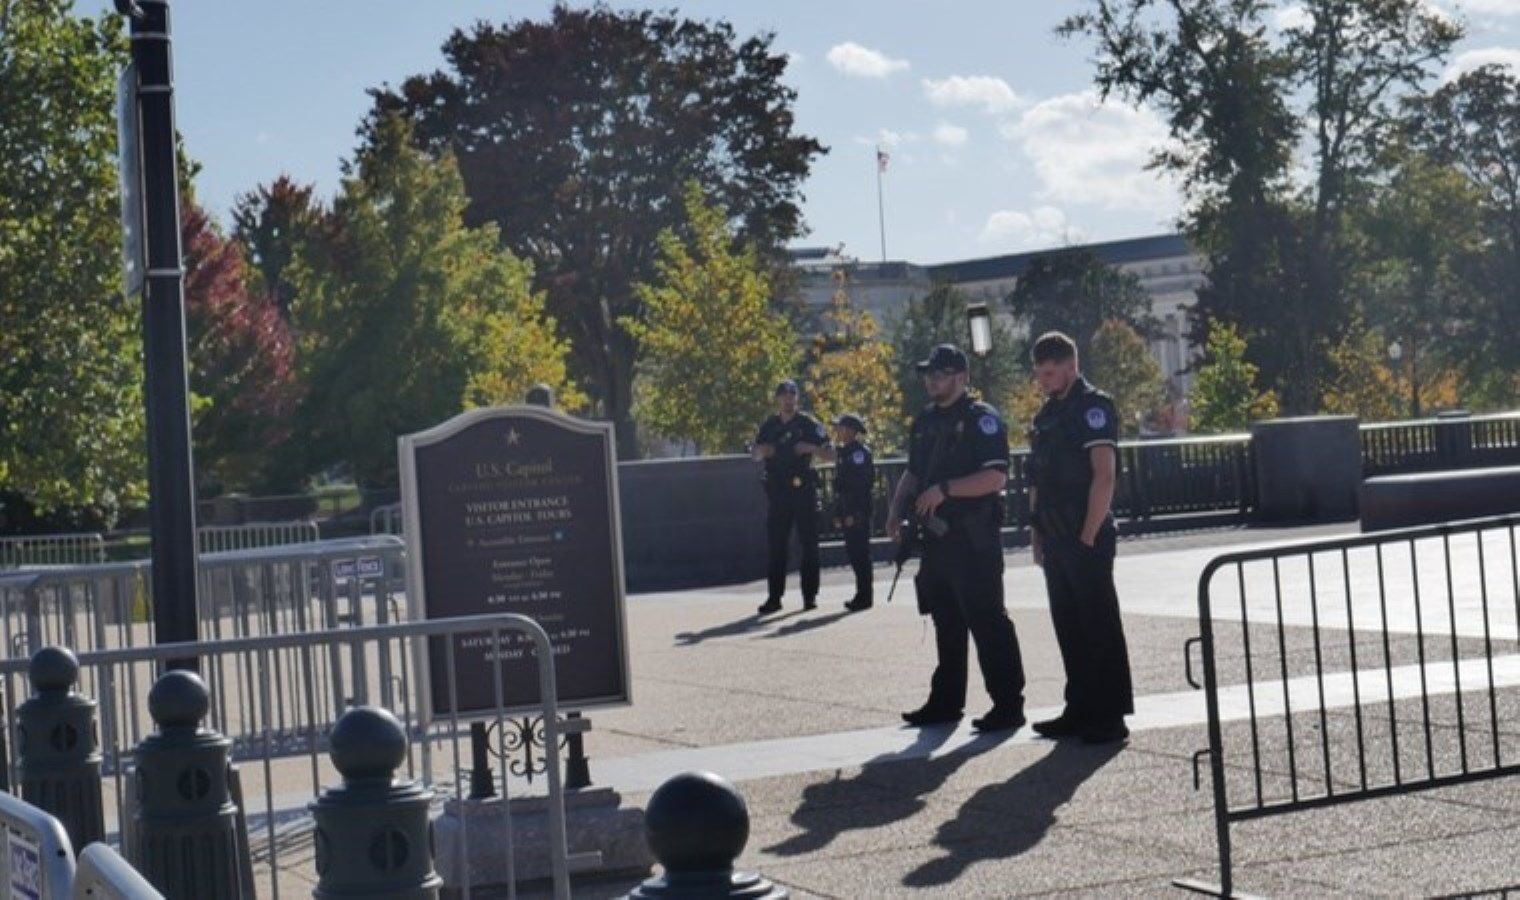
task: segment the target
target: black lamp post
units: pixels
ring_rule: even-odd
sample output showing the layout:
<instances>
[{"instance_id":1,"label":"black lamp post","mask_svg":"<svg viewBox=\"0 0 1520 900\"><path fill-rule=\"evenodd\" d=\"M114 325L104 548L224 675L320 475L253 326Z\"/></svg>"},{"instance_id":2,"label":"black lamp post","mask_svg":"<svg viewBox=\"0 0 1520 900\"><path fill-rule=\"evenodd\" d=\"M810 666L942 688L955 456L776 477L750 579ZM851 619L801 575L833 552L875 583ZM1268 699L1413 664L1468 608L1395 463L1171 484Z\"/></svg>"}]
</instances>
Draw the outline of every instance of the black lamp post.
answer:
<instances>
[{"instance_id":1,"label":"black lamp post","mask_svg":"<svg viewBox=\"0 0 1520 900\"><path fill-rule=\"evenodd\" d=\"M142 292L146 391L149 515L152 544L152 588L155 643L194 641L197 637L196 568L196 528L188 392L186 346L169 11L167 0L115 0L116 11L130 18L131 50L137 81L126 88L135 94L123 107L138 116L139 147L122 147L123 154L140 153L143 237L146 248L146 275ZM169 668L196 668L196 659L170 661Z\"/></svg>"}]
</instances>

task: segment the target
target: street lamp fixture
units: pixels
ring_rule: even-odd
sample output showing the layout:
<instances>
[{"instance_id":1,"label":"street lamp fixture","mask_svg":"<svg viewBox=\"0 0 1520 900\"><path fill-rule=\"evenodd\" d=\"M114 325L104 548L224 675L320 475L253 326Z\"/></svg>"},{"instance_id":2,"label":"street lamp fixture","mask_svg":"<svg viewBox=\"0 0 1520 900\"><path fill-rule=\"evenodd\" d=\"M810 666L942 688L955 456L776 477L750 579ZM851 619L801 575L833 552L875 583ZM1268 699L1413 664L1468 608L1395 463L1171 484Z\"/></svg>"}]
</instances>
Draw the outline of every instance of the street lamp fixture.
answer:
<instances>
[{"instance_id":1,"label":"street lamp fixture","mask_svg":"<svg viewBox=\"0 0 1520 900\"><path fill-rule=\"evenodd\" d=\"M1403 354L1403 349L1401 344L1398 340L1394 340L1387 346L1387 353L1390 361L1396 365L1400 362Z\"/></svg>"},{"instance_id":2,"label":"street lamp fixture","mask_svg":"<svg viewBox=\"0 0 1520 900\"><path fill-rule=\"evenodd\" d=\"M991 314L987 304L979 302L967 305L966 312L970 333L971 349L976 356L984 358L990 353L992 346Z\"/></svg>"}]
</instances>

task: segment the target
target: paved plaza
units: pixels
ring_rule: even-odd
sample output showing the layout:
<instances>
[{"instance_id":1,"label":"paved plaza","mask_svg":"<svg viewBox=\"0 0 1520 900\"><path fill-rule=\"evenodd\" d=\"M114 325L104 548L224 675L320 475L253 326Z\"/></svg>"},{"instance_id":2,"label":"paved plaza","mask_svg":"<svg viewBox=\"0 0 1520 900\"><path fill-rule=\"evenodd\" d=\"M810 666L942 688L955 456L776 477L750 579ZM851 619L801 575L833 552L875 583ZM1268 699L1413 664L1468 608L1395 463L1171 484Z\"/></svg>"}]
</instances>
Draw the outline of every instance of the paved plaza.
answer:
<instances>
[{"instance_id":1,"label":"paved plaza","mask_svg":"<svg viewBox=\"0 0 1520 900\"><path fill-rule=\"evenodd\" d=\"M1001 897L1044 894L1176 896L1173 878L1218 881L1212 795L1193 786L1193 753L1207 746L1204 696L1185 681L1183 642L1197 634L1197 579L1209 560L1225 552L1259 544L1353 534L1354 524L1285 531L1228 530L1124 541L1116 569L1137 690L1132 738L1121 748L1039 740L1026 727L1012 736L976 736L967 724L988 702L975 673L961 726L916 730L900 727L898 713L922 702L933 663L933 636L914 608L908 570L893 604L882 605L891 569L880 568L876 609L849 615L840 606L853 592L847 569L827 571L818 610L803 613L794 585L782 613L761 619L753 613L764 592L761 584L631 597L628 603L634 702L627 708L595 712L587 747L594 781L640 806L663 780L683 770L708 769L733 780L749 802L752 834L739 866L761 872L800 897ZM1264 819L1233 826L1238 891L1279 896L1500 895L1520 883L1520 781L1512 777ZM1038 573L1024 551L1011 551L1005 576L1009 607L1023 647L1032 721L1060 711L1061 667ZM1292 703L1297 711L1321 691L1331 713L1351 709L1355 692L1386 681L1394 701L1414 696L1397 640L1430 623L1390 611L1386 617L1396 638L1391 665L1370 672L1364 656L1360 681L1340 671L1346 661L1326 655L1322 683L1290 672ZM1497 641L1492 688L1513 724L1520 674L1513 615L1490 625ZM1221 707L1227 722L1245 717L1247 697L1222 674ZM618 896L638 882L626 879L577 884L576 897ZM1365 625L1364 574L1354 574L1347 608ZM1347 616L1326 615L1326 646ZM1349 728L1350 716L1323 717L1327 730ZM1253 627L1264 612L1247 585ZM1311 633L1290 611L1286 630ZM1502 736L1507 750L1520 736L1512 727ZM1472 631L1458 609L1458 632Z\"/></svg>"}]
</instances>

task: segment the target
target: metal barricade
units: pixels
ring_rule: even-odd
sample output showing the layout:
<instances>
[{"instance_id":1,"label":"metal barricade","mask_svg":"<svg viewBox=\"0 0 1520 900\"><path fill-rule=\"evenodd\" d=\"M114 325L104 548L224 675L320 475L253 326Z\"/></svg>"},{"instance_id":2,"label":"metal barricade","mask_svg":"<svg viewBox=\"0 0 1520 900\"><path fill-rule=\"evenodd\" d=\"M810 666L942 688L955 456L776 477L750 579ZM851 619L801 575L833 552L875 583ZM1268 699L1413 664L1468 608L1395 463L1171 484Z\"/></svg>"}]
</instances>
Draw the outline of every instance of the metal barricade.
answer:
<instances>
[{"instance_id":1,"label":"metal barricade","mask_svg":"<svg viewBox=\"0 0 1520 900\"><path fill-rule=\"evenodd\" d=\"M32 565L49 566L85 564L102 562L106 559L104 537L98 533L81 534L50 534L0 538L0 569L14 569Z\"/></svg>"},{"instance_id":2,"label":"metal barricade","mask_svg":"<svg viewBox=\"0 0 1520 900\"><path fill-rule=\"evenodd\" d=\"M379 536L201 555L198 567L198 607L201 635L209 639L267 633L322 630L354 624L391 622L403 618L404 546L398 538ZM0 637L5 641L2 655L28 655L48 643L84 651L152 644L152 608L150 566L147 560L0 574Z\"/></svg>"},{"instance_id":3,"label":"metal barricade","mask_svg":"<svg viewBox=\"0 0 1520 900\"><path fill-rule=\"evenodd\" d=\"M402 504L398 503L393 503L374 508L370 515L370 534L387 534L401 536L404 532L404 526Z\"/></svg>"},{"instance_id":4,"label":"metal barricade","mask_svg":"<svg viewBox=\"0 0 1520 900\"><path fill-rule=\"evenodd\" d=\"M533 621L514 613L289 634L276 634L194 643L134 647L79 654L81 682L98 685L101 739L107 780L103 790L109 831L114 820L118 836L130 823L127 769L133 748L153 727L145 702L158 670L169 660L196 658L213 702L206 724L232 740L243 761L239 775L257 879L279 893L309 887L310 873L291 873L312 855L312 821L306 804L336 779L325 757L327 735L341 714L351 706L373 704L391 709L414 738L404 766L407 776L463 801L468 791L469 724L455 712L424 723L413 697L424 643L435 638L446 658L448 709L457 708L458 686L451 662L463 639L501 641L509 631L527 635L536 651L545 747L560 747L564 731L558 716L552 646L547 634ZM567 897L571 860L566 841L562 764L559 753L546 753L544 762L548 793L550 862L557 897ZM0 660L0 679L6 699L23 696L27 659ZM483 717L504 733L507 721L499 659L493 662L496 707ZM497 772L504 790L522 782L504 754ZM14 709L5 709L5 722L15 722Z\"/></svg>"},{"instance_id":5,"label":"metal barricade","mask_svg":"<svg viewBox=\"0 0 1520 900\"><path fill-rule=\"evenodd\" d=\"M1520 515L1225 554L1208 564L1199 581L1200 636L1188 641L1188 681L1206 692L1209 747L1194 759L1207 756L1214 802L1221 880L1219 886L1178 881L1180 887L1228 896L1233 890L1230 826L1234 823L1520 773L1520 553L1516 553ZM1204 684L1193 679L1191 650L1200 644Z\"/></svg>"},{"instance_id":6,"label":"metal barricade","mask_svg":"<svg viewBox=\"0 0 1520 900\"><path fill-rule=\"evenodd\" d=\"M0 883L6 890L6 896L47 898L66 897L72 889L75 867L72 849L62 824L46 812L8 793L0 792L0 860Z\"/></svg>"},{"instance_id":7,"label":"metal barricade","mask_svg":"<svg viewBox=\"0 0 1520 900\"><path fill-rule=\"evenodd\" d=\"M71 900L165 900L162 894L107 844L96 842L87 846L79 853Z\"/></svg>"},{"instance_id":8,"label":"metal barricade","mask_svg":"<svg viewBox=\"0 0 1520 900\"><path fill-rule=\"evenodd\" d=\"M197 549L201 555L222 552L316 542L320 540L320 530L317 522L309 520L278 522L260 522L223 526L202 526L197 529Z\"/></svg>"}]
</instances>

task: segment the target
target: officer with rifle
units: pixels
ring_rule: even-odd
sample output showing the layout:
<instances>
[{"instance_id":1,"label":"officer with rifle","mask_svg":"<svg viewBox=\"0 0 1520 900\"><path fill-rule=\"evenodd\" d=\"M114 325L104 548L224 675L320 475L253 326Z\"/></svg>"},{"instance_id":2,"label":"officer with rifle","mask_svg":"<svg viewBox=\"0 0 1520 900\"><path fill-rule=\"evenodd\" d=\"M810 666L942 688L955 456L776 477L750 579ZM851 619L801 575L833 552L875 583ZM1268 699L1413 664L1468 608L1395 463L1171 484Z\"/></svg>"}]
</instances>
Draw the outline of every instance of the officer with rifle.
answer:
<instances>
[{"instance_id":1,"label":"officer with rifle","mask_svg":"<svg viewBox=\"0 0 1520 900\"><path fill-rule=\"evenodd\" d=\"M888 536L900 543L918 541L923 558L914 580L920 613L930 615L935 626L937 659L928 699L921 708L903 714L904 722L916 728L960 720L966 701L969 641L974 641L984 682L994 706L986 715L973 720L973 727L982 732L1013 730L1024 725L1022 661L1016 633L1004 607L1002 547L1000 537L1003 492L1008 476L1009 449L1006 425L993 407L968 396L968 357L953 344L941 344L917 364L930 402L914 420L910 435L908 469L897 485L888 520Z\"/></svg>"}]
</instances>

